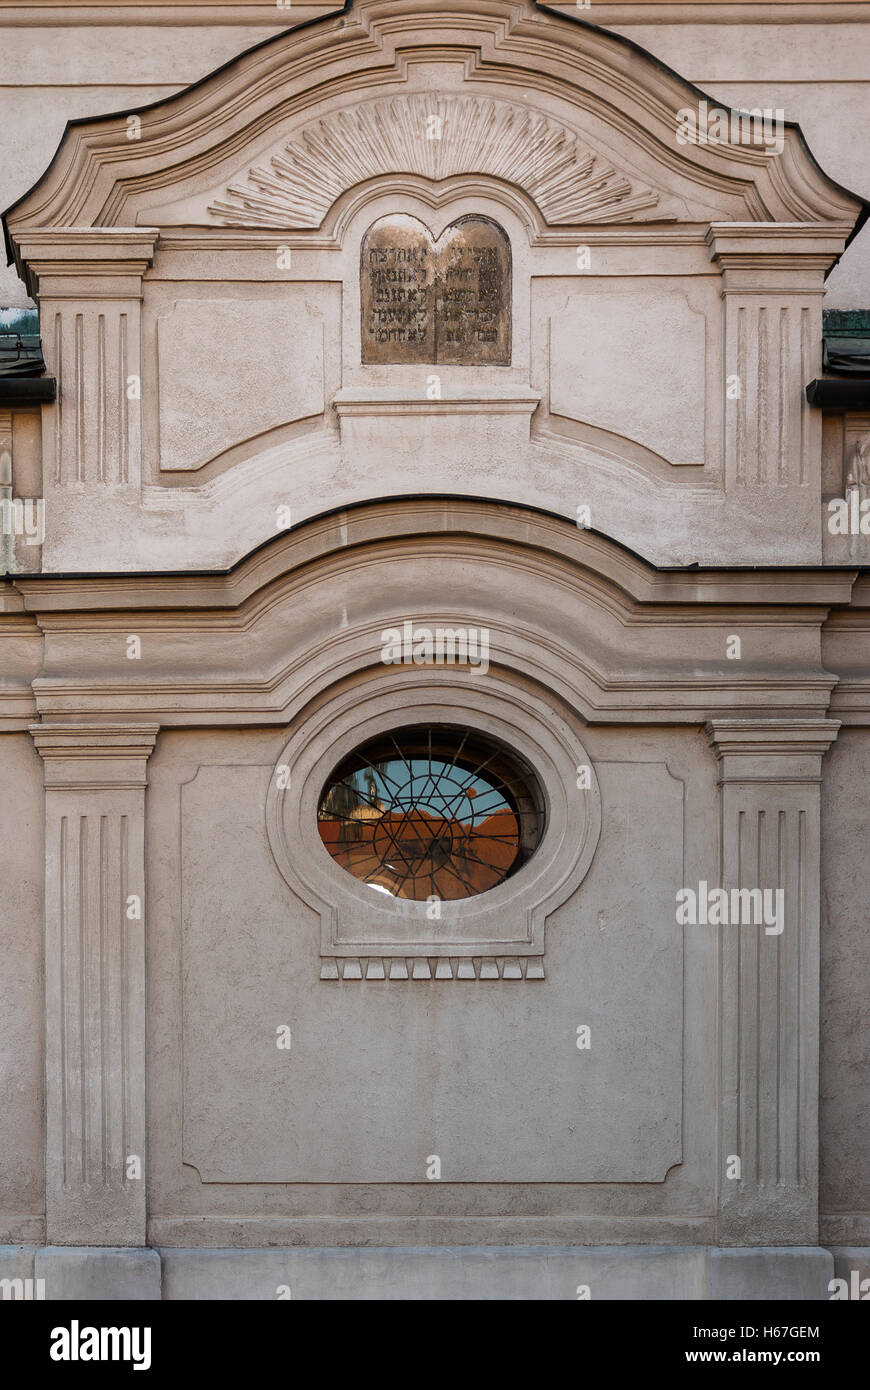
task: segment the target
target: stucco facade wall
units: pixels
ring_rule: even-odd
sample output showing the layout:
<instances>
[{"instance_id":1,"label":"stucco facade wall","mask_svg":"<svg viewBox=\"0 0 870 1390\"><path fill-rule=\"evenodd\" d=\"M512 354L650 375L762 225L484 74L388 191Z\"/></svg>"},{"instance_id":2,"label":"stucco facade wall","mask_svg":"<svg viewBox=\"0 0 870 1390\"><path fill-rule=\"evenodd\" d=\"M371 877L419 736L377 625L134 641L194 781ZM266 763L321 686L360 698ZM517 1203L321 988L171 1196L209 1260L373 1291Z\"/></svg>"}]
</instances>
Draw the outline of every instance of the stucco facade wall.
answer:
<instances>
[{"instance_id":1,"label":"stucco facade wall","mask_svg":"<svg viewBox=\"0 0 870 1390\"><path fill-rule=\"evenodd\" d=\"M0 412L3 490L44 508L41 535L4 538L0 616L0 824L15 864L2 904L2 1092L0 1243L48 1243L27 1258L64 1288L127 1287L154 1296L264 1296L297 1247L322 1290L331 1251L377 1247L381 1296L395 1297L402 1249L462 1247L461 1280L488 1279L476 1247L547 1247L547 1287L562 1288L561 1257L593 1245L603 1288L638 1297L658 1256L665 1297L825 1297L836 1248L870 1243L864 925L870 665L870 535L832 535L826 509L864 458L870 416L821 416L803 389L821 371L822 303L870 304L867 231L868 153L841 130L870 100L863 7L834 7L601 6L579 27L521 0L359 0L347 16L283 33L327 7L207 6L5 6L0 2L0 194L20 275L0 280L0 303L39 299L47 377ZM325 851L318 814L335 768L400 728L470 731L532 771L540 840L491 890L435 904L354 878ZM718 99L773 107L806 126L780 128L775 149L743 137L681 143L679 110L698 98L688 78ZM486 670L465 655L389 658L385 635L416 627L486 635ZM779 903L770 921L726 906L763 890ZM707 916L708 888L725 899L726 918ZM474 327L451 337L458 298ZM681 918L685 894L704 910Z\"/></svg>"}]
</instances>

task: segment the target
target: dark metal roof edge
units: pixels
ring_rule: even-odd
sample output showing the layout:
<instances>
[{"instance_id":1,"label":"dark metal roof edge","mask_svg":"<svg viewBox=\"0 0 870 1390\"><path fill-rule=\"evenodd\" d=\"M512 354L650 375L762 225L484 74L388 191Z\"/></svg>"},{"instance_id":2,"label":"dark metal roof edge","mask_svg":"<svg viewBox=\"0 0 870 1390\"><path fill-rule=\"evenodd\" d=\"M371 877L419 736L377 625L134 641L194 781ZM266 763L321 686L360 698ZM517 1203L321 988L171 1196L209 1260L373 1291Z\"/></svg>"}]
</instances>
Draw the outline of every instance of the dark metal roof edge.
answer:
<instances>
[{"instance_id":1,"label":"dark metal roof edge","mask_svg":"<svg viewBox=\"0 0 870 1390\"><path fill-rule=\"evenodd\" d=\"M0 373L0 404L7 405L53 402L57 399L57 385L55 377L28 377L4 376Z\"/></svg>"},{"instance_id":2,"label":"dark metal roof edge","mask_svg":"<svg viewBox=\"0 0 870 1390\"><path fill-rule=\"evenodd\" d=\"M816 378L805 387L805 394L808 404L815 407L826 407L834 409L870 410L870 378L844 377L837 378Z\"/></svg>"}]
</instances>

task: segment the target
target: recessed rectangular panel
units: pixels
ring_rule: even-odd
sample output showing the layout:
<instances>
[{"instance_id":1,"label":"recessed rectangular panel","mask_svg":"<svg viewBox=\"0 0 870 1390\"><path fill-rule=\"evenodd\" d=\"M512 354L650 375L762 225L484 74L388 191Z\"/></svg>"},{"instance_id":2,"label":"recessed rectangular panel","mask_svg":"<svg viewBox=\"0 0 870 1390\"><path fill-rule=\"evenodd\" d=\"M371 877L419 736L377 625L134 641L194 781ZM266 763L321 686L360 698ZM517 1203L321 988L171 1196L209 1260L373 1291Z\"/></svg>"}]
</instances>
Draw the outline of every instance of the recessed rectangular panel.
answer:
<instances>
[{"instance_id":1,"label":"recessed rectangular panel","mask_svg":"<svg viewBox=\"0 0 870 1390\"><path fill-rule=\"evenodd\" d=\"M318 982L319 933L315 915L289 892L271 858L262 818L270 767L203 766L182 790L184 981L184 1158L206 1183L350 1182L425 1182L432 1156L439 1157L443 1182L661 1182L681 1157L683 933L676 923L675 894L682 881L683 787L661 763L596 763L606 815L600 846L586 881L547 925L547 976L531 986L509 978L440 979L433 975ZM577 1048L580 1027L590 1027L590 1047Z\"/></svg>"},{"instance_id":2,"label":"recessed rectangular panel","mask_svg":"<svg viewBox=\"0 0 870 1390\"><path fill-rule=\"evenodd\" d=\"M660 286L640 280L630 283L629 291L594 285L580 276L573 286L548 286L545 303L551 304L550 321L551 412L640 444L673 465L704 464L707 378L706 314L681 286Z\"/></svg>"},{"instance_id":3,"label":"recessed rectangular panel","mask_svg":"<svg viewBox=\"0 0 870 1390\"><path fill-rule=\"evenodd\" d=\"M158 319L160 442L160 470L193 471L248 440L263 437L276 428L324 412L324 331L337 332L337 324L330 321L329 287L293 285L268 298L176 299L170 312Z\"/></svg>"}]
</instances>

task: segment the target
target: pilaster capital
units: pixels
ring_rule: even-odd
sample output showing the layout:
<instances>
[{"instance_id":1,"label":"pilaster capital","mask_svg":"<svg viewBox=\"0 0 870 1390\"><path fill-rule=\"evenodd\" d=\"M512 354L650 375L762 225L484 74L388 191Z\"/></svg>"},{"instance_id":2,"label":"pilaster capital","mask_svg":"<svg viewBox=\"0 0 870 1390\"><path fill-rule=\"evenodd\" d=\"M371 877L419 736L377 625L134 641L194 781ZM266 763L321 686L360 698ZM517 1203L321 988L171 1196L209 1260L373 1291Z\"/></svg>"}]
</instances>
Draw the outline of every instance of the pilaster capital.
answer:
<instances>
[{"instance_id":1,"label":"pilaster capital","mask_svg":"<svg viewBox=\"0 0 870 1390\"><path fill-rule=\"evenodd\" d=\"M56 227L52 228L22 228L15 234L14 247L18 264L32 295L45 299L76 299L142 300L142 278L152 263L160 230L156 228L101 228Z\"/></svg>"},{"instance_id":2,"label":"pilaster capital","mask_svg":"<svg viewBox=\"0 0 870 1390\"><path fill-rule=\"evenodd\" d=\"M160 726L154 723L120 722L94 723L53 721L30 725L30 731L45 766L45 789L116 790L144 788L147 783L147 761L155 745Z\"/></svg>"},{"instance_id":3,"label":"pilaster capital","mask_svg":"<svg viewBox=\"0 0 870 1390\"><path fill-rule=\"evenodd\" d=\"M718 719L707 722L706 731L719 761L721 782L819 782L821 774L821 759L836 738L841 726L837 720L796 718L792 719Z\"/></svg>"},{"instance_id":4,"label":"pilaster capital","mask_svg":"<svg viewBox=\"0 0 870 1390\"><path fill-rule=\"evenodd\" d=\"M753 294L824 293L824 276L842 253L851 230L851 226L828 223L731 223L713 222L705 237L711 258L721 269L723 276L723 293Z\"/></svg>"}]
</instances>

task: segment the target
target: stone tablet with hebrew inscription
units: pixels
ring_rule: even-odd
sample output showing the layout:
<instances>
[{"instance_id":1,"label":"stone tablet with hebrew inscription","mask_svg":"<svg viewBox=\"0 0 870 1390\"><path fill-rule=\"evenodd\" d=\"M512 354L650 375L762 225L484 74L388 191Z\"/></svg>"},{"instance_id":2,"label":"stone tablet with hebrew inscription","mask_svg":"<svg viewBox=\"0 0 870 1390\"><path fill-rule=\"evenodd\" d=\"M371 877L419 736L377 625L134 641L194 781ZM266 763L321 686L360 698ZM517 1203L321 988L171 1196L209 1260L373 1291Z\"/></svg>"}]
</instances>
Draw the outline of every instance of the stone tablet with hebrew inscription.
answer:
<instances>
[{"instance_id":1,"label":"stone tablet with hebrew inscription","mask_svg":"<svg viewBox=\"0 0 870 1390\"><path fill-rule=\"evenodd\" d=\"M364 363L431 363L435 361L435 305L434 282L435 255L430 234L420 222L408 215L382 220L370 229L363 241L361 260L362 358Z\"/></svg>"},{"instance_id":2,"label":"stone tablet with hebrew inscription","mask_svg":"<svg viewBox=\"0 0 870 1390\"><path fill-rule=\"evenodd\" d=\"M362 363L414 363L510 365L511 351L511 255L509 241L503 230L489 218L471 215L448 227L436 243L423 223L404 214L377 222L363 239L361 265Z\"/></svg>"},{"instance_id":3,"label":"stone tablet with hebrew inscription","mask_svg":"<svg viewBox=\"0 0 870 1390\"><path fill-rule=\"evenodd\" d=\"M511 254L507 236L499 226L488 218L469 215L447 229L440 241L436 263L436 363L510 365L511 293Z\"/></svg>"}]
</instances>

